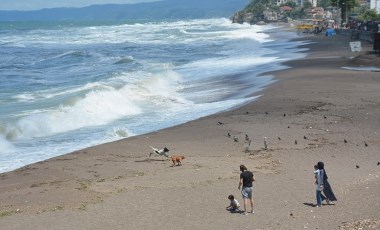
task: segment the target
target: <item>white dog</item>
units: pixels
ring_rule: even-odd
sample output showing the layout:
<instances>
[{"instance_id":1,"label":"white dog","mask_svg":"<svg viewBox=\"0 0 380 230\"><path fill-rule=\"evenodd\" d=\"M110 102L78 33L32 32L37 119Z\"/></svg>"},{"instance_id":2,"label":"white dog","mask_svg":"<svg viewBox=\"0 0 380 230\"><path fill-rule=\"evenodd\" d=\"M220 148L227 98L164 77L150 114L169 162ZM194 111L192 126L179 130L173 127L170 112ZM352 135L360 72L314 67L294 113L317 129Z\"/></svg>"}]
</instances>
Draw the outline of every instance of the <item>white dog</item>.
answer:
<instances>
[{"instance_id":1,"label":"white dog","mask_svg":"<svg viewBox=\"0 0 380 230\"><path fill-rule=\"evenodd\" d=\"M160 149L160 150L155 148L151 146L149 147L153 150L150 153L149 157L153 154L157 154L161 156L170 157L172 157L167 153L169 153L169 149L165 147L164 149Z\"/></svg>"}]
</instances>

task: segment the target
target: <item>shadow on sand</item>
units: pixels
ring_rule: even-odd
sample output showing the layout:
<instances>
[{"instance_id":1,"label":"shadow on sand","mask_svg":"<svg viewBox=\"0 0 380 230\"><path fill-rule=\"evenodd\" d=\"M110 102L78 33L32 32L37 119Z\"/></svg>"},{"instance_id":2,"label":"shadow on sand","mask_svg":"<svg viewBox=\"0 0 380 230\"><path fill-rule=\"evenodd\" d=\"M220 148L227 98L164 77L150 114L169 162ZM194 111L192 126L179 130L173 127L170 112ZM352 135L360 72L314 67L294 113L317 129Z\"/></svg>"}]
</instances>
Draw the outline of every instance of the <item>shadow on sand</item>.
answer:
<instances>
[{"instance_id":1,"label":"shadow on sand","mask_svg":"<svg viewBox=\"0 0 380 230\"><path fill-rule=\"evenodd\" d=\"M239 209L238 210L226 209L226 210L232 214L240 214L244 213L244 211Z\"/></svg>"},{"instance_id":2,"label":"shadow on sand","mask_svg":"<svg viewBox=\"0 0 380 230\"><path fill-rule=\"evenodd\" d=\"M312 207L316 207L316 204L312 203L303 203L304 205ZM322 206L331 206L332 204L332 206L336 204L333 203L328 203L330 204L322 204Z\"/></svg>"},{"instance_id":3,"label":"shadow on sand","mask_svg":"<svg viewBox=\"0 0 380 230\"><path fill-rule=\"evenodd\" d=\"M158 161L162 162L167 160L163 159L156 159L146 158L148 159L138 160L134 161L137 162L154 162Z\"/></svg>"},{"instance_id":4,"label":"shadow on sand","mask_svg":"<svg viewBox=\"0 0 380 230\"><path fill-rule=\"evenodd\" d=\"M313 207L317 206L313 203L302 203L307 206Z\"/></svg>"}]
</instances>

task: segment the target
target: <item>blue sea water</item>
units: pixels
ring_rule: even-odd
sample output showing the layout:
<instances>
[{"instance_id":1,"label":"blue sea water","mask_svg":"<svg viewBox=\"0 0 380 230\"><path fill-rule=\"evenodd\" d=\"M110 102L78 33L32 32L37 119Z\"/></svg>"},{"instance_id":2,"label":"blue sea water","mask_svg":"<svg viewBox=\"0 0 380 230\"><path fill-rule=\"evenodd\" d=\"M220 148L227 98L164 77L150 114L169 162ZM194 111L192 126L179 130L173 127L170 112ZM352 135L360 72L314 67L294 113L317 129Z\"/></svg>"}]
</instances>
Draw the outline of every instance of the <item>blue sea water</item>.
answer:
<instances>
[{"instance_id":1,"label":"blue sea water","mask_svg":"<svg viewBox=\"0 0 380 230\"><path fill-rule=\"evenodd\" d=\"M296 46L300 43L288 40L297 35L279 30L274 26L265 26L232 24L227 18L158 22L101 23L96 24L86 23L0 23L0 172L10 171L29 164L57 156L83 148L161 129L233 108L254 100L253 94L276 80L271 76L258 76L264 72L285 68L281 63L288 60L303 57Z\"/></svg>"}]
</instances>

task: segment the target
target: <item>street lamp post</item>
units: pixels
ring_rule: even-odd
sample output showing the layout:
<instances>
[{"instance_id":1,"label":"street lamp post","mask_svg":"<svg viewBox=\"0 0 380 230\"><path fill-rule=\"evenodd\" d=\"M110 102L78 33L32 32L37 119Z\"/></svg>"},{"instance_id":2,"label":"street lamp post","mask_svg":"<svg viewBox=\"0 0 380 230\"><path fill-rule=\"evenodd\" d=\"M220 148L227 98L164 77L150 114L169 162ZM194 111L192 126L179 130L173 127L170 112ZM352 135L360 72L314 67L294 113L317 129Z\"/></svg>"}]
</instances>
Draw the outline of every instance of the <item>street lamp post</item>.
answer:
<instances>
[{"instance_id":1,"label":"street lamp post","mask_svg":"<svg viewBox=\"0 0 380 230\"><path fill-rule=\"evenodd\" d=\"M348 7L346 3L345 5L345 19L346 25L348 22L348 18L347 9Z\"/></svg>"},{"instance_id":2,"label":"street lamp post","mask_svg":"<svg viewBox=\"0 0 380 230\"><path fill-rule=\"evenodd\" d=\"M345 22L347 26L348 20L347 10L347 6L346 2L344 2L341 4L345 6Z\"/></svg>"},{"instance_id":3,"label":"street lamp post","mask_svg":"<svg viewBox=\"0 0 380 230\"><path fill-rule=\"evenodd\" d=\"M342 12L342 8L341 8L339 3L340 3L341 0L337 0L337 7L339 18L339 25L341 28L343 24L342 15L343 17ZM344 4L346 3L342 3L342 5Z\"/></svg>"}]
</instances>

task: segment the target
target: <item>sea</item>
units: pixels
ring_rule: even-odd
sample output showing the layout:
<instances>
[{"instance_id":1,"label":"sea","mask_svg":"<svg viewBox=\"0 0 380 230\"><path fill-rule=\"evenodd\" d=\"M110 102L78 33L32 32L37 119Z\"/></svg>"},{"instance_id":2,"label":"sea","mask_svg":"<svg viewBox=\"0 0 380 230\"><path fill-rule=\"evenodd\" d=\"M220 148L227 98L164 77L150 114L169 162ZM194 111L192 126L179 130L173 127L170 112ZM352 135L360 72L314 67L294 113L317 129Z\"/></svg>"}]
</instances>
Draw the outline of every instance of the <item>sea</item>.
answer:
<instances>
[{"instance_id":1,"label":"sea","mask_svg":"<svg viewBox=\"0 0 380 230\"><path fill-rule=\"evenodd\" d=\"M278 25L262 25L234 24L226 18L168 21L85 22L0 22L0 172L8 172L27 165L88 147L155 131L235 108L256 100L260 95L260 91L277 80L264 72L289 68L283 62L304 57L299 46L302 42L291 40L297 36L295 32L282 30Z\"/></svg>"}]
</instances>

